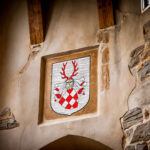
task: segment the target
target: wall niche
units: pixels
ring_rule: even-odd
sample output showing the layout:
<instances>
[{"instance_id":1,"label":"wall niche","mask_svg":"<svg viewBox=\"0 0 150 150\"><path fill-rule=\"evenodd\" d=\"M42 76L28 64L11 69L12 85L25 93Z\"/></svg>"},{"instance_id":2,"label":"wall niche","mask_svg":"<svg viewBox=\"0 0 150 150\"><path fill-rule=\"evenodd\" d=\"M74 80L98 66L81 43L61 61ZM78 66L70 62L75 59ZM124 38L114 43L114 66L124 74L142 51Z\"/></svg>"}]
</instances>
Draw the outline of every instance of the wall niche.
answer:
<instances>
[{"instance_id":1,"label":"wall niche","mask_svg":"<svg viewBox=\"0 0 150 150\"><path fill-rule=\"evenodd\" d=\"M97 96L97 92L98 86L97 88L98 68L98 46L93 46L95 47L90 47L71 51L54 54L42 57L41 62L41 69L40 92L39 115L39 124L52 122L59 121L63 121L67 120L71 118L80 118L91 115L97 115L98 100Z\"/></svg>"}]
</instances>

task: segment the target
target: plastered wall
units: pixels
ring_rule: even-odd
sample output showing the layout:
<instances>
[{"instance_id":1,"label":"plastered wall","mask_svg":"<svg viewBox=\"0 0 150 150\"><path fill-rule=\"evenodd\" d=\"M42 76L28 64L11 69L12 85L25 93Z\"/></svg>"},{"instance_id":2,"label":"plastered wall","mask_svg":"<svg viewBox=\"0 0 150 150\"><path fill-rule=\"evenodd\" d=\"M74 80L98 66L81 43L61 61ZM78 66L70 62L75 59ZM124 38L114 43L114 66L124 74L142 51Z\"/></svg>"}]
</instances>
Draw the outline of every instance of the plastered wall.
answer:
<instances>
[{"instance_id":1,"label":"plastered wall","mask_svg":"<svg viewBox=\"0 0 150 150\"><path fill-rule=\"evenodd\" d=\"M29 33L27 10L27 5L25 0L12 0L8 2L3 1L0 10L1 14L0 41L0 110L6 107L10 107L20 125L19 127L9 130L0 131L0 149L9 150L15 149L16 150L35 150L59 138L69 134L78 135L91 138L100 142L116 150L122 150L122 136L123 136L120 123L120 118L127 110L127 99L135 85L135 79L130 73L128 67L130 52L135 48L141 45L144 41L143 36L142 26L149 18L150 14L150 10L149 10L143 14L140 13L140 0L123 0L115 2L115 13L117 25L105 31L109 33L109 41L106 43L100 40L99 39L99 34L104 31L99 31L99 25L96 0L69 0L63 1L59 0L55 2L44 43L39 48L30 48ZM100 105L99 109L100 113L97 117L88 117L83 119L58 123L56 124L50 124L43 126L38 125L39 94L40 80L40 67L41 57L46 55L95 45L99 44L99 100ZM105 62L108 64L109 78L109 87L101 90L101 78L102 54L105 47L109 48L109 62Z\"/></svg>"}]
</instances>

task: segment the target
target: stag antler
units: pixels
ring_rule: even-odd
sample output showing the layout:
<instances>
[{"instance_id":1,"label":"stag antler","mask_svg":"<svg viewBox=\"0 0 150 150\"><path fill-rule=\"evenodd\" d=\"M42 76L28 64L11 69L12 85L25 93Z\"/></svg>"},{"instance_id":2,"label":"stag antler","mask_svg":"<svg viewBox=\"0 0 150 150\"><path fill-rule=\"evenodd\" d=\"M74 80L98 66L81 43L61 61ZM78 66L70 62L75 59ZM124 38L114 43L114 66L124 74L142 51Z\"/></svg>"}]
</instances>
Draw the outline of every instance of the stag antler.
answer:
<instances>
[{"instance_id":1,"label":"stag antler","mask_svg":"<svg viewBox=\"0 0 150 150\"><path fill-rule=\"evenodd\" d=\"M79 68L77 68L78 63L77 65L76 61L72 61L72 62L74 69L74 70L71 76L70 75L70 79L72 79L72 77L77 75L79 73L77 72Z\"/></svg>"},{"instance_id":2,"label":"stag antler","mask_svg":"<svg viewBox=\"0 0 150 150\"><path fill-rule=\"evenodd\" d=\"M68 78L65 73L65 69L67 64L67 61L65 65L63 62L62 72L59 73L64 76L61 78L64 79L66 78L68 81Z\"/></svg>"}]
</instances>

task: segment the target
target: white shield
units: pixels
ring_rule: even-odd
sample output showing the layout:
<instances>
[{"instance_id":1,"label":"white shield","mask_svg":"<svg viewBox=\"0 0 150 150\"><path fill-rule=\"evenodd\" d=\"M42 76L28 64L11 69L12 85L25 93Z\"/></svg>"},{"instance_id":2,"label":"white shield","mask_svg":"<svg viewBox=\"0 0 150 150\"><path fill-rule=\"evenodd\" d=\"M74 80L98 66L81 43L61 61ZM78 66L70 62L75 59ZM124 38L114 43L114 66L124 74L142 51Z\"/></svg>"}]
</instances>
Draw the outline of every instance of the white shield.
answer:
<instances>
[{"instance_id":1,"label":"white shield","mask_svg":"<svg viewBox=\"0 0 150 150\"><path fill-rule=\"evenodd\" d=\"M88 57L84 57L72 60L65 61L52 64L52 76L51 93L51 97L50 104L54 112L64 115L70 115L80 110L84 107L85 107L89 100L90 84L90 56L86 56Z\"/></svg>"}]
</instances>

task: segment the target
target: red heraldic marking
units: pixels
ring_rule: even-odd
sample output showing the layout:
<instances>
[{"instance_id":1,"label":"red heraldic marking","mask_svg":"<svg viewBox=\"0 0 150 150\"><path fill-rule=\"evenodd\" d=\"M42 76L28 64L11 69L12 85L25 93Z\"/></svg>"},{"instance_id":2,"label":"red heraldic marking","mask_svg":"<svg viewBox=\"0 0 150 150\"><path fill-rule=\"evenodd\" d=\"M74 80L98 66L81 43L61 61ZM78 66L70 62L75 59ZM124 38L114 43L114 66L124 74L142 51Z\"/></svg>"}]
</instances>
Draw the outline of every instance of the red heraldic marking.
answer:
<instances>
[{"instance_id":1,"label":"red heraldic marking","mask_svg":"<svg viewBox=\"0 0 150 150\"><path fill-rule=\"evenodd\" d=\"M84 77L79 80L78 81L73 78L76 76L77 76L79 68L78 67L78 63L75 62L77 61L72 61L73 69L72 75L71 76L67 76L65 71L66 69L67 63L68 62L64 63L63 62L62 71L59 73L63 76L60 78L65 79L65 84L64 89L59 89L58 85L55 86L55 92L54 90L55 98L55 102L58 102L61 106L62 107L66 109L72 109L69 111L71 111L75 108L77 108L80 102L79 101L79 97L82 95L80 94L85 95L84 88L86 86L86 82L84 81ZM77 84L73 84L73 86L70 86L70 83L74 83L74 82ZM69 88L71 87L71 89Z\"/></svg>"},{"instance_id":2,"label":"red heraldic marking","mask_svg":"<svg viewBox=\"0 0 150 150\"><path fill-rule=\"evenodd\" d=\"M70 94L73 90L73 88L70 89L66 91L69 93Z\"/></svg>"},{"instance_id":3,"label":"red heraldic marking","mask_svg":"<svg viewBox=\"0 0 150 150\"><path fill-rule=\"evenodd\" d=\"M77 92L73 98L76 100L78 99L78 95Z\"/></svg>"},{"instance_id":4,"label":"red heraldic marking","mask_svg":"<svg viewBox=\"0 0 150 150\"><path fill-rule=\"evenodd\" d=\"M56 96L59 100L61 98L61 94L56 94Z\"/></svg>"},{"instance_id":5,"label":"red heraldic marking","mask_svg":"<svg viewBox=\"0 0 150 150\"><path fill-rule=\"evenodd\" d=\"M57 88L54 90L59 91L59 89Z\"/></svg>"},{"instance_id":6,"label":"red heraldic marking","mask_svg":"<svg viewBox=\"0 0 150 150\"><path fill-rule=\"evenodd\" d=\"M73 106L73 108L76 108L78 106L78 102L75 102Z\"/></svg>"},{"instance_id":7,"label":"red heraldic marking","mask_svg":"<svg viewBox=\"0 0 150 150\"><path fill-rule=\"evenodd\" d=\"M65 102L65 99L62 97L59 102L61 105Z\"/></svg>"},{"instance_id":8,"label":"red heraldic marking","mask_svg":"<svg viewBox=\"0 0 150 150\"><path fill-rule=\"evenodd\" d=\"M58 101L60 105L61 105L66 109L77 108L78 106L78 100L79 96L77 95L80 95L84 89L84 88L79 89L77 93L73 88L72 88L66 91L65 95L62 95L58 93L59 91L59 89L57 88L54 90L57 91L55 95L59 100L60 101Z\"/></svg>"},{"instance_id":9,"label":"red heraldic marking","mask_svg":"<svg viewBox=\"0 0 150 150\"><path fill-rule=\"evenodd\" d=\"M69 104L64 108L69 109L72 107L70 104Z\"/></svg>"},{"instance_id":10,"label":"red heraldic marking","mask_svg":"<svg viewBox=\"0 0 150 150\"><path fill-rule=\"evenodd\" d=\"M81 86L86 82L83 82L79 85Z\"/></svg>"},{"instance_id":11,"label":"red heraldic marking","mask_svg":"<svg viewBox=\"0 0 150 150\"><path fill-rule=\"evenodd\" d=\"M81 88L80 90L79 88L78 94L81 94L84 89L85 88Z\"/></svg>"},{"instance_id":12,"label":"red heraldic marking","mask_svg":"<svg viewBox=\"0 0 150 150\"><path fill-rule=\"evenodd\" d=\"M66 100L68 103L72 100L72 96L70 94L66 99Z\"/></svg>"}]
</instances>

